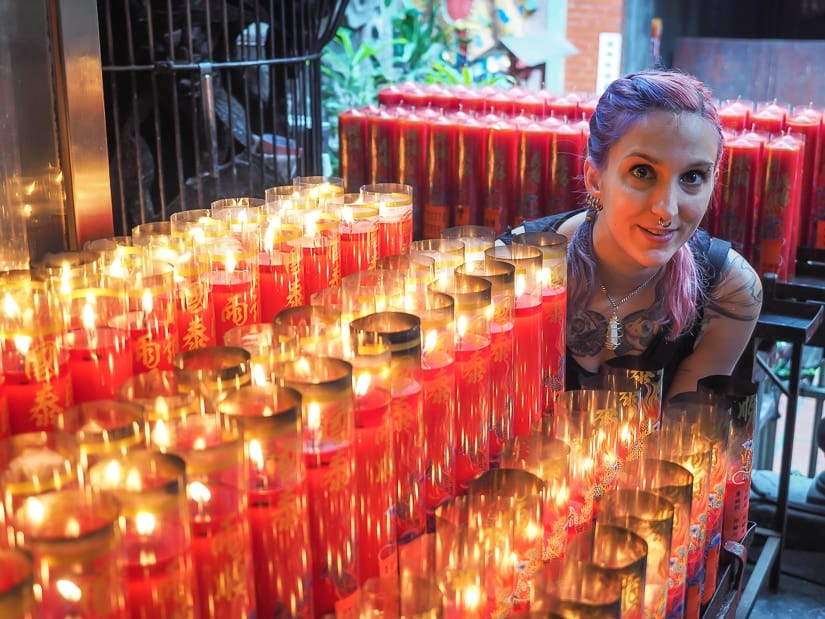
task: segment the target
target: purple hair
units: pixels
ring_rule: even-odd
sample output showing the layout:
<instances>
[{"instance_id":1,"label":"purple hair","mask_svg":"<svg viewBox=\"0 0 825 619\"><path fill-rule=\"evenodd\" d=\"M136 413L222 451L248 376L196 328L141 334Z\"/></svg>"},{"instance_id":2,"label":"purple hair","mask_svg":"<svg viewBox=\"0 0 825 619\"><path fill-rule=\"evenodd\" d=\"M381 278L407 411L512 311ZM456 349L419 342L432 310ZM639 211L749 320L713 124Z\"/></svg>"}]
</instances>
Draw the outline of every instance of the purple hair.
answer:
<instances>
[{"instance_id":1,"label":"purple hair","mask_svg":"<svg viewBox=\"0 0 825 619\"><path fill-rule=\"evenodd\" d=\"M684 112L698 114L710 122L717 132L718 145L716 166L721 156L723 140L721 124L710 92L704 84L693 76L676 71L654 71L631 74L613 81L602 95L589 124L588 156L598 169L604 169L610 148L648 113L663 110L679 114ZM698 316L698 305L706 293L707 283L704 271L697 263L688 242L680 248L666 266L664 274L657 286L657 299L663 299L656 310L656 319L660 324L668 326L668 339L673 339L693 328ZM596 213L591 211L590 216L578 229L568 247L569 301L572 312L587 305L598 290L595 259L592 244L592 228Z\"/></svg>"}]
</instances>

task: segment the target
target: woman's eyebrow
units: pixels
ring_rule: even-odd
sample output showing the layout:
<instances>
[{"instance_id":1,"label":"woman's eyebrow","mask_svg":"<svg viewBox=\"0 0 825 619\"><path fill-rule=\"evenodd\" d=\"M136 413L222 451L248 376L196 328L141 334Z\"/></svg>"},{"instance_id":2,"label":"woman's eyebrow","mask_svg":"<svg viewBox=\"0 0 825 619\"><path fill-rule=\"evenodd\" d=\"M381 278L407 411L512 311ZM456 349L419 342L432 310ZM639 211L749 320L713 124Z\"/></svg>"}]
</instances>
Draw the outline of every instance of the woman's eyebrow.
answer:
<instances>
[{"instance_id":1,"label":"woman's eyebrow","mask_svg":"<svg viewBox=\"0 0 825 619\"><path fill-rule=\"evenodd\" d=\"M653 164L659 164L660 160L647 153L638 151L632 151L625 156L625 158L635 157L643 159ZM687 165L686 168L703 168L701 167L710 168L714 166L714 162L707 159L699 159Z\"/></svg>"}]
</instances>

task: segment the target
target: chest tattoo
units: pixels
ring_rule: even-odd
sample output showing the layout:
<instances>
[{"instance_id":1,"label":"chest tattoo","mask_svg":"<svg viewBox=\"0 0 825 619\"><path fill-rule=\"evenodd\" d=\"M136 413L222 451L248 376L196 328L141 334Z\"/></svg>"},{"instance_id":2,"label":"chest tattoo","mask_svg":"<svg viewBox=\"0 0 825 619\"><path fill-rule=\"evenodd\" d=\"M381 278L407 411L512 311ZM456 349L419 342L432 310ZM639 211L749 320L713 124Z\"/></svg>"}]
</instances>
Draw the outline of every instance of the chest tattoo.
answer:
<instances>
[{"instance_id":1,"label":"chest tattoo","mask_svg":"<svg viewBox=\"0 0 825 619\"><path fill-rule=\"evenodd\" d=\"M568 316L567 329L567 345L574 356L583 357L590 357L598 355L604 345L608 327L608 317L592 310L587 309L574 312ZM619 347L613 352L618 356L630 353L643 353L652 341L657 331L656 323L645 309L627 315L621 320L622 326L622 340Z\"/></svg>"}]
</instances>

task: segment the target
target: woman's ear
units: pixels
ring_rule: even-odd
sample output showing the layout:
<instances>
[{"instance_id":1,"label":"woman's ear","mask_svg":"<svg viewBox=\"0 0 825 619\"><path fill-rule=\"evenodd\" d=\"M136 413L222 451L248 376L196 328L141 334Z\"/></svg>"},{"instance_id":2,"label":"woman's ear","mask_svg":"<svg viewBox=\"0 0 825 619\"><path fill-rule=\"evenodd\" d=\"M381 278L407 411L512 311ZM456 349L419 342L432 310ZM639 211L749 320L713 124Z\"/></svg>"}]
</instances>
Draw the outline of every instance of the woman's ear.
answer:
<instances>
[{"instance_id":1,"label":"woman's ear","mask_svg":"<svg viewBox=\"0 0 825 619\"><path fill-rule=\"evenodd\" d=\"M588 193L598 198L600 197L600 173L596 166L593 163L590 158L586 158L583 165L583 174L585 187Z\"/></svg>"}]
</instances>

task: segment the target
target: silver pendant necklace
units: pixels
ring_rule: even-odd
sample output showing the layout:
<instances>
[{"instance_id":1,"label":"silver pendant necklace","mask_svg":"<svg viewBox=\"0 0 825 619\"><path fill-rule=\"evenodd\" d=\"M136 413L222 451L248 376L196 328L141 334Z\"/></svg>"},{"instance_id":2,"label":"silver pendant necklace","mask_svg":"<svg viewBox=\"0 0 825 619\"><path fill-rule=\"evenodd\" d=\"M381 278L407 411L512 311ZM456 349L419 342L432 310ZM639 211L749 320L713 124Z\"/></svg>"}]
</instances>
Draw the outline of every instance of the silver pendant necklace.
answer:
<instances>
[{"instance_id":1,"label":"silver pendant necklace","mask_svg":"<svg viewBox=\"0 0 825 619\"><path fill-rule=\"evenodd\" d=\"M621 344L623 332L623 326L618 314L619 307L624 304L635 296L655 279L661 270L657 270L648 278L642 283L622 298L615 302L608 292L603 282L600 282L600 288L603 293L610 304L613 310L608 322L604 346L608 350L616 350Z\"/></svg>"}]
</instances>

